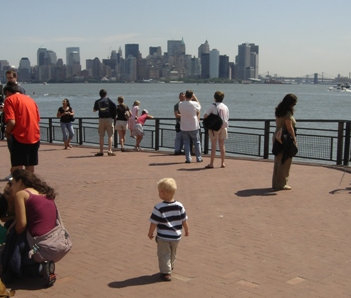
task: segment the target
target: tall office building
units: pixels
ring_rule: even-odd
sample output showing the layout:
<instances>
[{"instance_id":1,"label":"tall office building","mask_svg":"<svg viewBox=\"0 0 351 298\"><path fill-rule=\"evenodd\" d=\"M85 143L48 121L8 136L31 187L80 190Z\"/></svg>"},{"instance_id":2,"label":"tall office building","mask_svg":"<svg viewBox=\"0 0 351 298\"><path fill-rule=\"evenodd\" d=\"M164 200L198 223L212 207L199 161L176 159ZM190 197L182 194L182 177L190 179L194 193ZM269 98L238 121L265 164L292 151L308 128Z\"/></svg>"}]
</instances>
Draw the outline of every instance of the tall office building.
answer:
<instances>
[{"instance_id":1,"label":"tall office building","mask_svg":"<svg viewBox=\"0 0 351 298\"><path fill-rule=\"evenodd\" d=\"M183 39L181 40L168 40L167 43L167 49L168 57L178 56L185 55L185 44Z\"/></svg>"},{"instance_id":2,"label":"tall office building","mask_svg":"<svg viewBox=\"0 0 351 298\"><path fill-rule=\"evenodd\" d=\"M21 82L30 82L31 80L31 67L29 58L25 57L22 57L19 63L18 74L18 80Z\"/></svg>"},{"instance_id":3,"label":"tall office building","mask_svg":"<svg viewBox=\"0 0 351 298\"><path fill-rule=\"evenodd\" d=\"M228 79L230 78L229 58L229 56L225 55L220 55L219 60L219 78Z\"/></svg>"},{"instance_id":4,"label":"tall office building","mask_svg":"<svg viewBox=\"0 0 351 298\"><path fill-rule=\"evenodd\" d=\"M205 43L200 45L198 49L198 58L202 59L201 58L202 54L209 54L210 52L210 47L208 42L206 39Z\"/></svg>"},{"instance_id":5,"label":"tall office building","mask_svg":"<svg viewBox=\"0 0 351 298\"><path fill-rule=\"evenodd\" d=\"M201 78L204 79L208 79L210 76L210 54L208 53L203 53L200 58L201 60Z\"/></svg>"},{"instance_id":6,"label":"tall office building","mask_svg":"<svg viewBox=\"0 0 351 298\"><path fill-rule=\"evenodd\" d=\"M219 76L219 51L216 49L212 49L210 52L210 68L209 70L210 74L210 78L218 78Z\"/></svg>"},{"instance_id":7,"label":"tall office building","mask_svg":"<svg viewBox=\"0 0 351 298\"><path fill-rule=\"evenodd\" d=\"M126 59L130 56L134 57L138 59L140 54L139 49L139 44L125 44L125 59Z\"/></svg>"},{"instance_id":8,"label":"tall office building","mask_svg":"<svg viewBox=\"0 0 351 298\"><path fill-rule=\"evenodd\" d=\"M51 50L49 50L45 48L39 48L37 51L37 64L38 66L49 65L55 65L57 62L57 56L55 52Z\"/></svg>"},{"instance_id":9,"label":"tall office building","mask_svg":"<svg viewBox=\"0 0 351 298\"><path fill-rule=\"evenodd\" d=\"M185 77L186 70L186 65L185 44L183 39L181 40L168 40L167 43L167 53L168 61L170 68L169 76L170 76L172 80L181 79Z\"/></svg>"},{"instance_id":10,"label":"tall office building","mask_svg":"<svg viewBox=\"0 0 351 298\"><path fill-rule=\"evenodd\" d=\"M238 46L238 55L236 56L237 72L237 79L240 80L247 80L250 78L258 78L258 63L259 47L254 44L244 43Z\"/></svg>"},{"instance_id":11,"label":"tall office building","mask_svg":"<svg viewBox=\"0 0 351 298\"><path fill-rule=\"evenodd\" d=\"M200 59L201 67L201 78L206 79L208 79L210 76L210 47L208 42L206 39L205 43L200 45L198 49L198 58Z\"/></svg>"},{"instance_id":12,"label":"tall office building","mask_svg":"<svg viewBox=\"0 0 351 298\"><path fill-rule=\"evenodd\" d=\"M77 64L81 65L80 64L80 48L78 47L70 47L66 48L66 64L67 66L71 66Z\"/></svg>"},{"instance_id":13,"label":"tall office building","mask_svg":"<svg viewBox=\"0 0 351 298\"><path fill-rule=\"evenodd\" d=\"M154 47L150 46L149 49L149 55L151 56L155 55L157 56L161 56L162 54L161 48L160 46L156 47Z\"/></svg>"},{"instance_id":14,"label":"tall office building","mask_svg":"<svg viewBox=\"0 0 351 298\"><path fill-rule=\"evenodd\" d=\"M74 76L79 76L81 72L80 55L80 48L78 47L70 47L66 48L66 58L67 74L67 78L70 78Z\"/></svg>"}]
</instances>

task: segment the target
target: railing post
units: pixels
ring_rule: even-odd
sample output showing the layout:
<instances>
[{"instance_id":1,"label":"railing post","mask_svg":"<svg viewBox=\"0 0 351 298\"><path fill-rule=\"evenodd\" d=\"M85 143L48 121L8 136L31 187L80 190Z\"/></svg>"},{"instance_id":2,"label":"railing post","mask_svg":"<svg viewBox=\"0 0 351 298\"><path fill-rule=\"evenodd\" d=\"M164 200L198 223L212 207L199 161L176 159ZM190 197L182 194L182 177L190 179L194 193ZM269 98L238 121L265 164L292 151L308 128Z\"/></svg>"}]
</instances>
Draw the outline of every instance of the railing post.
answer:
<instances>
[{"instance_id":1,"label":"railing post","mask_svg":"<svg viewBox=\"0 0 351 298\"><path fill-rule=\"evenodd\" d=\"M344 154L344 160L343 164L344 166L348 166L349 165L350 155L350 142L351 132L350 134L351 128L351 122L349 121L346 122L345 137Z\"/></svg>"},{"instance_id":2,"label":"railing post","mask_svg":"<svg viewBox=\"0 0 351 298\"><path fill-rule=\"evenodd\" d=\"M52 143L53 141L53 131L52 118L49 118L49 143Z\"/></svg>"},{"instance_id":3,"label":"railing post","mask_svg":"<svg viewBox=\"0 0 351 298\"><path fill-rule=\"evenodd\" d=\"M113 144L114 148L118 148L118 139L119 135L118 137L118 131L116 130L114 130L114 140Z\"/></svg>"},{"instance_id":4,"label":"railing post","mask_svg":"<svg viewBox=\"0 0 351 298\"><path fill-rule=\"evenodd\" d=\"M204 129L204 154L208 154L209 148L209 139L208 130L206 129Z\"/></svg>"},{"instance_id":5,"label":"railing post","mask_svg":"<svg viewBox=\"0 0 351 298\"><path fill-rule=\"evenodd\" d=\"M344 123L343 121L339 121L338 124L338 131L337 148L337 152L336 163L337 165L341 165L342 164L342 160L343 144L343 137Z\"/></svg>"},{"instance_id":6,"label":"railing post","mask_svg":"<svg viewBox=\"0 0 351 298\"><path fill-rule=\"evenodd\" d=\"M264 150L263 157L264 159L268 159L269 158L269 154L270 134L270 120L265 120L264 131Z\"/></svg>"},{"instance_id":7,"label":"railing post","mask_svg":"<svg viewBox=\"0 0 351 298\"><path fill-rule=\"evenodd\" d=\"M78 128L79 140L78 138L79 145L82 145L83 143L83 120L84 119L80 118L78 120Z\"/></svg>"},{"instance_id":8,"label":"railing post","mask_svg":"<svg viewBox=\"0 0 351 298\"><path fill-rule=\"evenodd\" d=\"M160 132L160 121L159 119L155 119L155 151L158 151L159 149Z\"/></svg>"}]
</instances>

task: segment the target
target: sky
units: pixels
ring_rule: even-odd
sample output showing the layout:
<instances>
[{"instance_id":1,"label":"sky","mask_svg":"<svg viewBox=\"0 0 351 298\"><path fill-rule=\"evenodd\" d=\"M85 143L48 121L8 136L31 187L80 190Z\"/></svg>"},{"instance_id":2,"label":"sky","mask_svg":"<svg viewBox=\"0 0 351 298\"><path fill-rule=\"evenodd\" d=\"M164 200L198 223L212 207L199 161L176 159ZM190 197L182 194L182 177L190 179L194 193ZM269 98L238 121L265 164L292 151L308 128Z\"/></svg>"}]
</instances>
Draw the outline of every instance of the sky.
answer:
<instances>
[{"instance_id":1,"label":"sky","mask_svg":"<svg viewBox=\"0 0 351 298\"><path fill-rule=\"evenodd\" d=\"M264 75L270 74L289 77L311 75L317 73L326 77L345 76L349 77L351 73L351 0L289 0L240 0L179 0L175 1L163 0L98 0L23 0L9 1L1 0L1 25L0 60L8 60L11 65L18 67L21 57L29 57L32 66L37 64L36 52L38 48L43 47L53 51L66 63L65 48L76 46L80 47L81 64L85 70L85 60L97 57L101 59L109 58L112 50L118 50L121 46L124 56L124 44L129 43L138 43L143 58L147 57L149 46L161 46L163 52L167 52L167 40L184 40L187 54L197 57L199 46L207 40L211 49L217 49L221 55L228 55L232 63L238 52L238 45L248 42L259 46L259 74Z\"/></svg>"}]
</instances>

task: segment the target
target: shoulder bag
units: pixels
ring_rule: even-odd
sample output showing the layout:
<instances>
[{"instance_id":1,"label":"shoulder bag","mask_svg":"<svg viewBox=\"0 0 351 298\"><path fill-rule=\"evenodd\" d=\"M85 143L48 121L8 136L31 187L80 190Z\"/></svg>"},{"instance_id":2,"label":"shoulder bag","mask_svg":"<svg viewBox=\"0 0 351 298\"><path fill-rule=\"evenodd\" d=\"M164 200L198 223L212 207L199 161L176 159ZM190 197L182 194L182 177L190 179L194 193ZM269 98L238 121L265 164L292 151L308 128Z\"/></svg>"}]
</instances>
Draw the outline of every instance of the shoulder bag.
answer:
<instances>
[{"instance_id":1,"label":"shoulder bag","mask_svg":"<svg viewBox=\"0 0 351 298\"><path fill-rule=\"evenodd\" d=\"M65 228L61 219L58 209L57 210L57 217L56 221L57 225L50 231L44 235L32 237L27 228L27 239L30 249L28 254L29 258L33 258L34 261L40 263L46 261L50 261L57 262L63 258L72 248L72 242L69 234Z\"/></svg>"},{"instance_id":2,"label":"shoulder bag","mask_svg":"<svg viewBox=\"0 0 351 298\"><path fill-rule=\"evenodd\" d=\"M223 124L223 120L222 119L219 115L219 112L217 106L216 106L217 110L217 114L212 114L214 113L209 114L203 121L203 124L204 128L208 130L209 129L217 131L221 128ZM215 103L213 104L216 105Z\"/></svg>"}]
</instances>

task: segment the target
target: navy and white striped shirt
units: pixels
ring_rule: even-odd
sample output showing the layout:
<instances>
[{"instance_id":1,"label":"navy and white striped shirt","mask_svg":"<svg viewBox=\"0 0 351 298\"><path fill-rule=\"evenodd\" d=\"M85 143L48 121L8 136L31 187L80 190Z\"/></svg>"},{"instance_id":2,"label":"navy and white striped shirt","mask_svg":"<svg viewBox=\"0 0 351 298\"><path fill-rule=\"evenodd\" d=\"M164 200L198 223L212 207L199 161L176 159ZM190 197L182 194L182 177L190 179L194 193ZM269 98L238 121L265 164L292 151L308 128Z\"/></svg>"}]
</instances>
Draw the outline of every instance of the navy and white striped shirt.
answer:
<instances>
[{"instance_id":1,"label":"navy and white striped shirt","mask_svg":"<svg viewBox=\"0 0 351 298\"><path fill-rule=\"evenodd\" d=\"M180 240L182 231L182 223L187 220L186 212L184 207L181 203L177 201L169 202L163 201L155 206L152 212L150 219L151 223L157 224L157 237L166 240Z\"/></svg>"}]
</instances>

